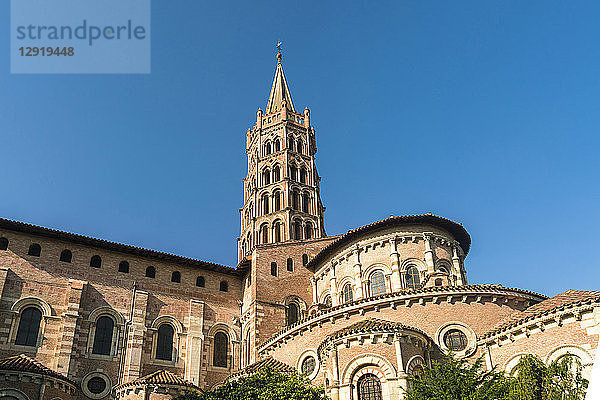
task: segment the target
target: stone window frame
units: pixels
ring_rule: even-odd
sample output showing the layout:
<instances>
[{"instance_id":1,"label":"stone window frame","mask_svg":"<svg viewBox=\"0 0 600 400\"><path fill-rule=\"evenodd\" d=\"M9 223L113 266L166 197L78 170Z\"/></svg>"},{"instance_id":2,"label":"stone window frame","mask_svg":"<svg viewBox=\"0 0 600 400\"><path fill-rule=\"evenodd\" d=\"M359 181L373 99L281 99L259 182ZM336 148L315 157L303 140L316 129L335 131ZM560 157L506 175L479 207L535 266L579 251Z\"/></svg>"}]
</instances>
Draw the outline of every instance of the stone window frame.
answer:
<instances>
[{"instance_id":1,"label":"stone window frame","mask_svg":"<svg viewBox=\"0 0 600 400\"><path fill-rule=\"evenodd\" d=\"M35 297L25 297L16 301L11 307L12 319L9 335L9 344L11 349L25 353L35 353L43 345L44 333L49 319L59 319L59 317L53 316L52 308L45 300ZM41 312L42 316L35 346L15 345L16 337L21 319L22 312L28 307L35 307Z\"/></svg>"},{"instance_id":2,"label":"stone window frame","mask_svg":"<svg viewBox=\"0 0 600 400\"><path fill-rule=\"evenodd\" d=\"M578 358L581 363L581 370L584 378L589 380L591 375L591 370L594 363L594 357L586 350L579 345L571 344L564 344L566 345L561 345L554 348L549 352L545 359L545 364L550 365L553 361L557 360L566 355L570 354L575 357Z\"/></svg>"},{"instance_id":3,"label":"stone window frame","mask_svg":"<svg viewBox=\"0 0 600 400\"><path fill-rule=\"evenodd\" d=\"M108 375L100 371L92 371L84 376L81 382L80 386L83 393L88 397L94 399L101 399L109 395L112 389L112 381ZM101 377L106 381L107 385L104 391L98 394L91 393L87 388L87 384L93 377Z\"/></svg>"},{"instance_id":4,"label":"stone window frame","mask_svg":"<svg viewBox=\"0 0 600 400\"><path fill-rule=\"evenodd\" d=\"M288 316L287 311L290 304L295 304L298 309L298 322L303 320L307 316L308 312L308 307L306 303L300 296L296 295L290 295L285 298L284 302L286 318L286 325L287 327Z\"/></svg>"},{"instance_id":5,"label":"stone window frame","mask_svg":"<svg viewBox=\"0 0 600 400\"><path fill-rule=\"evenodd\" d=\"M382 388L382 399L390 399L391 391L390 383L396 382L397 373L396 369L391 362L381 355L373 353L364 353L353 358L342 371L340 385L349 387L352 392L353 398L358 399L358 392L357 383L361 376L370 373L375 374L380 380Z\"/></svg>"},{"instance_id":6,"label":"stone window frame","mask_svg":"<svg viewBox=\"0 0 600 400\"><path fill-rule=\"evenodd\" d=\"M527 355L531 355L539 359L539 361L543 363L543 360L538 356L532 353L522 352L513 355L505 362L502 369L507 375L512 376L517 365L522 357Z\"/></svg>"},{"instance_id":7,"label":"stone window frame","mask_svg":"<svg viewBox=\"0 0 600 400\"><path fill-rule=\"evenodd\" d=\"M296 368L299 374L302 374L302 365L305 359L312 356L315 360L315 368L313 372L306 377L311 381L315 379L321 369L319 358L316 350L312 348L307 348L309 349L304 350L298 358L296 364Z\"/></svg>"},{"instance_id":8,"label":"stone window frame","mask_svg":"<svg viewBox=\"0 0 600 400\"><path fill-rule=\"evenodd\" d=\"M100 306L91 311L87 319L89 323L88 337L86 357L90 359L107 360L114 360L118 357L119 351L119 339L124 328L125 321L123 317L119 312L108 306ZM99 318L109 316L114 322L113 335L111 342L111 351L109 355L95 354L93 352L93 348L96 331L96 324Z\"/></svg>"},{"instance_id":9,"label":"stone window frame","mask_svg":"<svg viewBox=\"0 0 600 400\"><path fill-rule=\"evenodd\" d=\"M348 276L341 279L339 284L337 285L339 289L339 304L341 305L346 304L345 300L343 297L343 291L346 286L349 285L352 293L352 301L356 301L356 289L354 283L354 279Z\"/></svg>"},{"instance_id":10,"label":"stone window frame","mask_svg":"<svg viewBox=\"0 0 600 400\"><path fill-rule=\"evenodd\" d=\"M477 337L473 329L466 324L460 321L450 321L439 327L434 337L437 345L445 355L451 352L446 345L444 339L445 334L452 330L458 330L465 334L467 341L467 345L464 350L452 353L455 357L462 358L468 357L474 354L477 349Z\"/></svg>"},{"instance_id":11,"label":"stone window frame","mask_svg":"<svg viewBox=\"0 0 600 400\"><path fill-rule=\"evenodd\" d=\"M363 298L369 298L374 296L371 293L371 277L375 272L380 271L382 272L384 279L385 289L385 293L378 294L377 296L392 293L391 278L392 270L386 263L377 262L370 265L362 272L361 277L362 282L363 286Z\"/></svg>"},{"instance_id":12,"label":"stone window frame","mask_svg":"<svg viewBox=\"0 0 600 400\"><path fill-rule=\"evenodd\" d=\"M180 350L181 336L183 333L183 324L173 316L169 315L163 315L156 318L152 323L149 329L152 333L151 363L156 365L173 366L178 363L180 355L179 348ZM172 355L172 360L165 360L156 358L158 347L158 329L165 324L170 324L174 331Z\"/></svg>"},{"instance_id":13,"label":"stone window frame","mask_svg":"<svg viewBox=\"0 0 600 400\"><path fill-rule=\"evenodd\" d=\"M235 367L234 356L235 358L234 344L238 342L238 337L235 331L227 324L220 322L211 327L207 336L207 340L209 345L208 354L208 361L207 370L215 372L232 372ZM215 366L213 358L214 356L214 336L220 332L224 333L228 337L227 360L227 367L223 367Z\"/></svg>"}]
</instances>

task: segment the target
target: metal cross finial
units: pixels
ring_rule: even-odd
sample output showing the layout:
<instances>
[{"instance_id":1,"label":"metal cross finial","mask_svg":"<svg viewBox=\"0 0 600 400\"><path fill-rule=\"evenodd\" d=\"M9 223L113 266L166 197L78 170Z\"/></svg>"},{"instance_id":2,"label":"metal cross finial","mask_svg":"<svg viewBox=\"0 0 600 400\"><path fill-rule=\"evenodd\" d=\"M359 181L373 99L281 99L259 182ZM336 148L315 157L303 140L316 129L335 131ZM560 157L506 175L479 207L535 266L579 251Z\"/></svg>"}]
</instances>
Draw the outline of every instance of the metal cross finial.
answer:
<instances>
[{"instance_id":1,"label":"metal cross finial","mask_svg":"<svg viewBox=\"0 0 600 400\"><path fill-rule=\"evenodd\" d=\"M281 52L282 43L281 41L277 41L276 47L277 47L278 52Z\"/></svg>"}]
</instances>

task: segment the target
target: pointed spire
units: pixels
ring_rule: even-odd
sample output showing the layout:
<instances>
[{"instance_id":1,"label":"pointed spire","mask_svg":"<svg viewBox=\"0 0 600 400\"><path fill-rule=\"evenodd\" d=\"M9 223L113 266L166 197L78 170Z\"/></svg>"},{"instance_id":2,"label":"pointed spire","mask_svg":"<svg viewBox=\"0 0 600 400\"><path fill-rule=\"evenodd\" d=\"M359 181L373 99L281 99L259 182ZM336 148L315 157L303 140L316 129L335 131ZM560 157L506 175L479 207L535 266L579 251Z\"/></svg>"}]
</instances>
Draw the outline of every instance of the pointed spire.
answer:
<instances>
[{"instance_id":1,"label":"pointed spire","mask_svg":"<svg viewBox=\"0 0 600 400\"><path fill-rule=\"evenodd\" d=\"M282 57L281 51L277 53L277 66L275 76L266 109L264 114L270 114L281 108L283 102L285 102L287 109L295 112L291 96L285 77L281 61Z\"/></svg>"}]
</instances>

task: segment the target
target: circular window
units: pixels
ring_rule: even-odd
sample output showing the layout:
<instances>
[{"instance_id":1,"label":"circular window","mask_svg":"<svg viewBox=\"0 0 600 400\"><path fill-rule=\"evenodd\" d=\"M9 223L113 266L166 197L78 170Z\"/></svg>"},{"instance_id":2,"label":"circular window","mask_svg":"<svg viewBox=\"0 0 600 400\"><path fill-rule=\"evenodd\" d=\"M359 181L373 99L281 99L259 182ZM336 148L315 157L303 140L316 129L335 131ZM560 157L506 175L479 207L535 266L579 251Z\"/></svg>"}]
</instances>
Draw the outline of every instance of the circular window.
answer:
<instances>
[{"instance_id":1,"label":"circular window","mask_svg":"<svg viewBox=\"0 0 600 400\"><path fill-rule=\"evenodd\" d=\"M309 376L313 373L316 367L316 361L314 357L312 356L307 356L302 362L301 367L301 371L303 375Z\"/></svg>"},{"instance_id":2,"label":"circular window","mask_svg":"<svg viewBox=\"0 0 600 400\"><path fill-rule=\"evenodd\" d=\"M466 349L468 340L465 334L461 331L457 329L452 329L445 333L444 338L444 343L449 350L456 352L462 351Z\"/></svg>"},{"instance_id":3,"label":"circular window","mask_svg":"<svg viewBox=\"0 0 600 400\"><path fill-rule=\"evenodd\" d=\"M102 399L108 395L112 387L111 382L108 376L102 373L98 372L92 372L84 377L82 381L81 386L82 390L87 397L94 399Z\"/></svg>"},{"instance_id":4,"label":"circular window","mask_svg":"<svg viewBox=\"0 0 600 400\"><path fill-rule=\"evenodd\" d=\"M90 392L97 395L101 393L106 389L107 385L106 381L102 378L97 376L92 378L87 382L87 387Z\"/></svg>"}]
</instances>

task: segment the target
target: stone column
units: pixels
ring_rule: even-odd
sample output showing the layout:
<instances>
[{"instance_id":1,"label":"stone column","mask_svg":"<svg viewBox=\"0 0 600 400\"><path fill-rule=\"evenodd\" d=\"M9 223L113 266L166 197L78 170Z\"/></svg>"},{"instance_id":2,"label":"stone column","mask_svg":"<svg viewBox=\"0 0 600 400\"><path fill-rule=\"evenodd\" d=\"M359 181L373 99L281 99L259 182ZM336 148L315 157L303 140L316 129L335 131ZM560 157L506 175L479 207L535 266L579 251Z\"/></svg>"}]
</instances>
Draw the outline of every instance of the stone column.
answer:
<instances>
[{"instance_id":1,"label":"stone column","mask_svg":"<svg viewBox=\"0 0 600 400\"><path fill-rule=\"evenodd\" d=\"M399 397L400 399L404 399L405 393L408 388L408 376L406 373L402 354L401 337L400 333L394 336L394 342L396 355L398 375Z\"/></svg>"},{"instance_id":2,"label":"stone column","mask_svg":"<svg viewBox=\"0 0 600 400\"><path fill-rule=\"evenodd\" d=\"M332 302L332 306L337 306L339 303L337 288L336 275L335 266L332 260L329 274L330 272L330 291Z\"/></svg>"},{"instance_id":3,"label":"stone column","mask_svg":"<svg viewBox=\"0 0 600 400\"><path fill-rule=\"evenodd\" d=\"M340 382L339 373L339 365L338 358L337 345L334 346L331 352L332 366L332 379L331 396L332 400L339 400L339 386Z\"/></svg>"},{"instance_id":4,"label":"stone column","mask_svg":"<svg viewBox=\"0 0 600 400\"><path fill-rule=\"evenodd\" d=\"M434 272L435 270L435 266L434 262L433 251L431 245L432 234L430 233L424 233L423 235L425 247L425 259L427 267L427 273L429 274Z\"/></svg>"},{"instance_id":5,"label":"stone column","mask_svg":"<svg viewBox=\"0 0 600 400\"><path fill-rule=\"evenodd\" d=\"M73 352L75 343L75 336L78 329L78 322L80 318L79 311L85 282L78 280L69 280L66 296L67 311L61 317L62 319L61 340L59 345L57 361L57 371L72 379L75 377L76 369L75 360L73 356Z\"/></svg>"},{"instance_id":6,"label":"stone column","mask_svg":"<svg viewBox=\"0 0 600 400\"><path fill-rule=\"evenodd\" d=\"M139 378L141 372L143 347L147 329L145 325L146 311L149 293L145 291L137 290L133 307L133 315L129 315L130 321L129 330L124 334L128 335L127 339L127 348L121 350L125 352L125 359L123 375L123 383Z\"/></svg>"},{"instance_id":7,"label":"stone column","mask_svg":"<svg viewBox=\"0 0 600 400\"><path fill-rule=\"evenodd\" d=\"M186 358L184 378L198 386L200 385L200 375L203 353L202 354L204 340L203 327L204 302L196 299L190 299L188 315L186 319L186 327L188 331L186 347Z\"/></svg>"},{"instance_id":8,"label":"stone column","mask_svg":"<svg viewBox=\"0 0 600 400\"><path fill-rule=\"evenodd\" d=\"M395 237L390 240L390 255L392 272L391 277L391 286L392 292L396 292L402 288L400 272L399 267L400 269L400 263L399 254L397 248L397 241Z\"/></svg>"},{"instance_id":9,"label":"stone column","mask_svg":"<svg viewBox=\"0 0 600 400\"><path fill-rule=\"evenodd\" d=\"M318 302L318 301L317 280L313 277L311 277L310 280L312 285L312 289L313 293L312 294L313 304L317 304Z\"/></svg>"},{"instance_id":10,"label":"stone column","mask_svg":"<svg viewBox=\"0 0 600 400\"><path fill-rule=\"evenodd\" d=\"M353 254L354 256L354 264L353 268L354 274L354 282L356 289L356 300L364 298L364 294L362 284L362 275L360 259L360 249L357 244Z\"/></svg>"},{"instance_id":11,"label":"stone column","mask_svg":"<svg viewBox=\"0 0 600 400\"><path fill-rule=\"evenodd\" d=\"M461 270L461 266L460 259L458 251L458 245L454 244L452 246L452 260L454 272L456 274L457 278L457 284L459 285L463 285L467 283L463 281L463 275Z\"/></svg>"}]
</instances>

